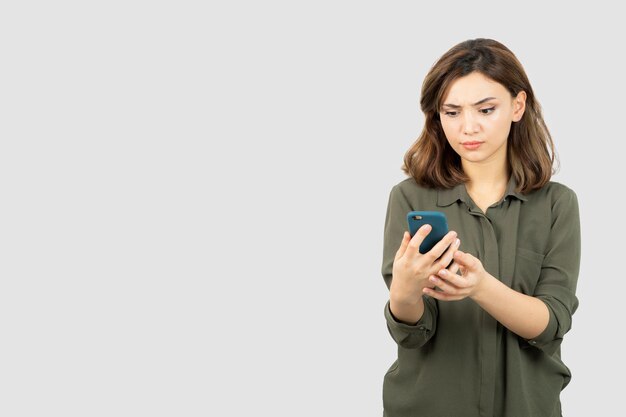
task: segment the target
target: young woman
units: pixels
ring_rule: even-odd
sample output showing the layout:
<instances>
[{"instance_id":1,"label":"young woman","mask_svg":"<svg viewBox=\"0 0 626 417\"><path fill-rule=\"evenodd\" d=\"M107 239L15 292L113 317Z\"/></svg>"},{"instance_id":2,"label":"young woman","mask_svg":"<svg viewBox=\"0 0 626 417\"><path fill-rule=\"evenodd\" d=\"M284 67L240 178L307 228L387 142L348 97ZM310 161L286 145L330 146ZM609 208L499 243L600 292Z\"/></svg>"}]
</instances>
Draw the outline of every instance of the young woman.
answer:
<instances>
[{"instance_id":1,"label":"young woman","mask_svg":"<svg viewBox=\"0 0 626 417\"><path fill-rule=\"evenodd\" d=\"M385 222L382 273L390 295L384 310L388 329L398 348L398 356L385 375L383 387L384 416L390 417L517 417L561 417L560 392L569 382L572 374L560 357L560 345L579 303L575 294L580 261L580 221L576 194L565 185L550 181L555 160L554 146L524 68L509 49L493 39L473 39L454 46L437 61L426 76L422 87L421 106L426 122L421 135L405 155L403 170L410 177L391 187ZM417 250L431 228L425 225L410 237L405 216L412 210L441 211L447 216L450 232L426 254Z\"/></svg>"}]
</instances>

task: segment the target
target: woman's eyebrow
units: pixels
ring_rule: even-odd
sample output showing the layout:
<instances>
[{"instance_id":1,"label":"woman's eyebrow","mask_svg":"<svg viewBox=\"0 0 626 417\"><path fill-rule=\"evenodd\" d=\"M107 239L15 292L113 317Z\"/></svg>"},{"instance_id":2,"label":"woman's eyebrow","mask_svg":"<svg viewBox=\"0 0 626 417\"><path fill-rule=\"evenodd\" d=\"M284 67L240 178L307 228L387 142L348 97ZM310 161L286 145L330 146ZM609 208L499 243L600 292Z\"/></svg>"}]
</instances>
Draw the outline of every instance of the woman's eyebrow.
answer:
<instances>
[{"instance_id":1,"label":"woman's eyebrow","mask_svg":"<svg viewBox=\"0 0 626 417\"><path fill-rule=\"evenodd\" d=\"M475 106L483 103L489 100L494 99L496 98L494 97L487 97L473 104L473 106ZM442 108L443 107L458 108L461 108L461 106L453 104L447 103L449 104L443 104Z\"/></svg>"}]
</instances>

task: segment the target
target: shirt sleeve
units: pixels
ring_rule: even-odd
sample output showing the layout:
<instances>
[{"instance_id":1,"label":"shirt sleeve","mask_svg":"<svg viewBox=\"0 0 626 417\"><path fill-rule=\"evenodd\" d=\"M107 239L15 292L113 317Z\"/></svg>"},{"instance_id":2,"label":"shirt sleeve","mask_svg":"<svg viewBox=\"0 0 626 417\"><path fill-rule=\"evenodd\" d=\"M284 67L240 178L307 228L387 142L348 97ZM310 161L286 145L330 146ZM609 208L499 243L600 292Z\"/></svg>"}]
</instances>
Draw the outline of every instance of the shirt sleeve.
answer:
<instances>
[{"instance_id":1,"label":"shirt sleeve","mask_svg":"<svg viewBox=\"0 0 626 417\"><path fill-rule=\"evenodd\" d=\"M400 246L404 232L408 229L406 215L412 209L407 199L398 184L391 189L386 214L384 229L383 259L381 272L387 288L391 286L393 265L395 255ZM414 326L397 321L391 312L388 300L385 306L385 316L388 329L393 340L399 345L406 348L418 348L424 345L432 336L435 332L438 312L437 300L424 294L424 313L418 322Z\"/></svg>"},{"instance_id":2,"label":"shirt sleeve","mask_svg":"<svg viewBox=\"0 0 626 417\"><path fill-rule=\"evenodd\" d=\"M571 329L572 317L578 306L578 300L575 294L579 271L581 251L579 208L576 194L568 188L555 200L552 210L553 214L549 240L541 270L541 274L535 290L534 296L543 301L548 308L550 316L546 329L537 337L527 341L530 345L542 350L550 355L554 354L559 347L565 334Z\"/></svg>"}]
</instances>

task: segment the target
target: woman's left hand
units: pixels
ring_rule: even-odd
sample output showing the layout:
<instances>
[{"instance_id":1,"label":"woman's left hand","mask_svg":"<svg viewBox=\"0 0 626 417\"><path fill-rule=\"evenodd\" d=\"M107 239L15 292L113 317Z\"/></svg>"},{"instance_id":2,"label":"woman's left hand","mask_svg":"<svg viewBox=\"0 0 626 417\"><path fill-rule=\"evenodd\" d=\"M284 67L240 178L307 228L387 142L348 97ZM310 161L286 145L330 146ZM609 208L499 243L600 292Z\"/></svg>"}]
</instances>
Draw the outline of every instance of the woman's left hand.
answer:
<instances>
[{"instance_id":1,"label":"woman's left hand","mask_svg":"<svg viewBox=\"0 0 626 417\"><path fill-rule=\"evenodd\" d=\"M437 274L429 277L430 282L440 289L440 291L429 288L424 288L423 292L432 297L442 301L452 301L461 300L467 297L472 297L479 289L487 273L480 260L470 254L457 250L454 255L452 264L447 268L440 270ZM460 269L461 275L456 274Z\"/></svg>"}]
</instances>

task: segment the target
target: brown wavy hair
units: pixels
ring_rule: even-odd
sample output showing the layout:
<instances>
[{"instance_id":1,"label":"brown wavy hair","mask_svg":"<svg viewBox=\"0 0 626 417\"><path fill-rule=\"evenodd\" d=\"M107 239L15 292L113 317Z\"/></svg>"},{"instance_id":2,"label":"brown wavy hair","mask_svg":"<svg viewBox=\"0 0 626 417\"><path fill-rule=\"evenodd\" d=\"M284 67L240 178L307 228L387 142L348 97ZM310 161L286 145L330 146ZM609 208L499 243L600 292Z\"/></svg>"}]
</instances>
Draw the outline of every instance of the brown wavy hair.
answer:
<instances>
[{"instance_id":1,"label":"brown wavy hair","mask_svg":"<svg viewBox=\"0 0 626 417\"><path fill-rule=\"evenodd\" d=\"M446 52L431 68L424 80L421 91L420 105L425 117L425 124L419 137L405 154L402 169L406 174L414 178L418 184L431 188L450 188L469 179L462 169L461 159L448 143L441 124L439 112L448 89L457 78L465 76L473 72L478 72L504 86L514 99L521 90L526 92L526 107L522 118L512 124L507 141L507 156L509 173L515 176L517 183L517 192L527 193L546 184L557 170L558 161L551 136L542 116L541 107L536 98L524 69L516 57L506 46L492 39L478 38L459 43Z\"/></svg>"}]
</instances>

